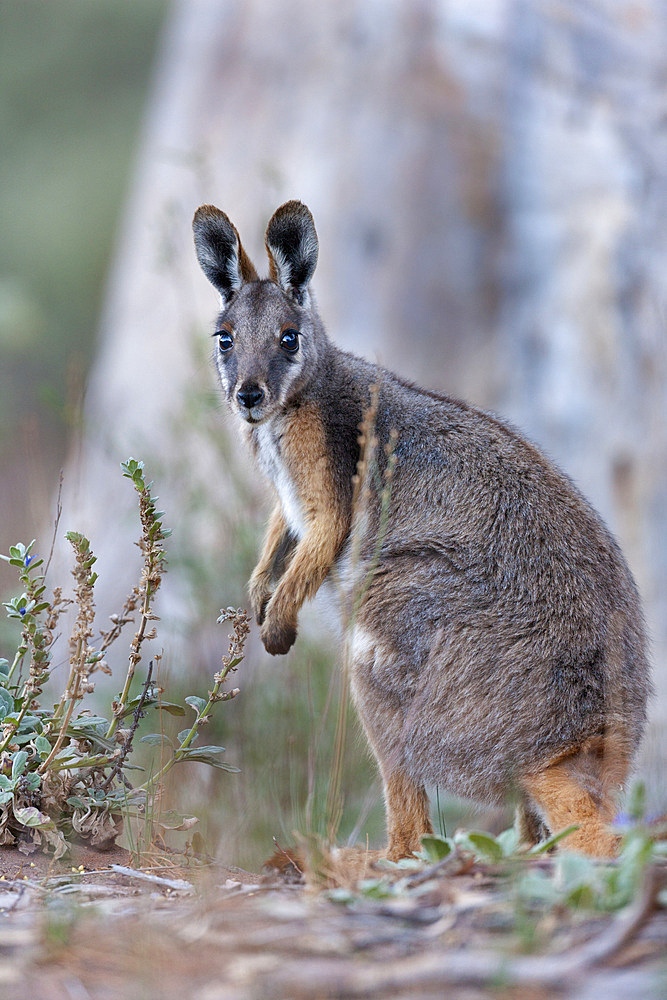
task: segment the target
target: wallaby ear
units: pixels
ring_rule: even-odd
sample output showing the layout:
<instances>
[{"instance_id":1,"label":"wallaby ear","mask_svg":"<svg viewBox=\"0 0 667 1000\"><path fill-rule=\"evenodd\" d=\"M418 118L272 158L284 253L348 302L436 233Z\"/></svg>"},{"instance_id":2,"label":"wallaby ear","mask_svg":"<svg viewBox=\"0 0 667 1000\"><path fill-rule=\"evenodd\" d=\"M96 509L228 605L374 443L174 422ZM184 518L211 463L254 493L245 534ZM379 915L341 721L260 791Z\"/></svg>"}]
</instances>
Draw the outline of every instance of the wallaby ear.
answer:
<instances>
[{"instance_id":1,"label":"wallaby ear","mask_svg":"<svg viewBox=\"0 0 667 1000\"><path fill-rule=\"evenodd\" d=\"M210 205L204 205L197 209L193 221L194 242L198 260L205 274L221 295L224 305L228 302L232 295L246 282L258 280L257 272L243 249L237 231L225 213Z\"/></svg>"},{"instance_id":2,"label":"wallaby ear","mask_svg":"<svg viewBox=\"0 0 667 1000\"><path fill-rule=\"evenodd\" d=\"M300 304L305 304L307 293L307 288L316 267L318 256L318 240L312 216L308 208L300 202L294 200L286 203L277 209L270 221L266 231L265 242L270 264L270 278L274 281Z\"/></svg>"}]
</instances>

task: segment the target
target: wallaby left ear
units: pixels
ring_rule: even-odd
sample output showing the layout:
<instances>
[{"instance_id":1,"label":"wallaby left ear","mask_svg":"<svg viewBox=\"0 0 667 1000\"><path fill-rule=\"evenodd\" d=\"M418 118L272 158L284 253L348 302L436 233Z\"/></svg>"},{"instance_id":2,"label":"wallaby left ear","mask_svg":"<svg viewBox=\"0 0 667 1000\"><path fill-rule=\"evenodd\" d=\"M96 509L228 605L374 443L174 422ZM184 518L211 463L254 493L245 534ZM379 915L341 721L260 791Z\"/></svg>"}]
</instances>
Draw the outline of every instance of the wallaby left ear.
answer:
<instances>
[{"instance_id":1,"label":"wallaby left ear","mask_svg":"<svg viewBox=\"0 0 667 1000\"><path fill-rule=\"evenodd\" d=\"M307 300L307 287L313 275L317 262L319 245L312 215L307 207L301 202L294 200L286 203L277 209L270 221L266 231L265 242L270 264L270 278L302 306Z\"/></svg>"},{"instance_id":2,"label":"wallaby left ear","mask_svg":"<svg viewBox=\"0 0 667 1000\"><path fill-rule=\"evenodd\" d=\"M201 267L208 278L220 294L223 306L227 303L234 293L246 282L256 281L258 277L255 268L243 249L236 229L224 212L211 205L205 205L198 207L193 220L193 229L196 253Z\"/></svg>"}]
</instances>

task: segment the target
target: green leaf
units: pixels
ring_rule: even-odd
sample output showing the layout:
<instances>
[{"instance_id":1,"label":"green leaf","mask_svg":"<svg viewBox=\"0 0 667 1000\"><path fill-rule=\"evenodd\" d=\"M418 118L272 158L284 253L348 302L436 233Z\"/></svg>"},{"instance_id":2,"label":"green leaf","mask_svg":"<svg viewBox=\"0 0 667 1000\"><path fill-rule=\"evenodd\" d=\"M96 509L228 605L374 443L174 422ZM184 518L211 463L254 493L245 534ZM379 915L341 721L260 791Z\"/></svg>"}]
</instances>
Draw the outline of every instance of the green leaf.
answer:
<instances>
[{"instance_id":1,"label":"green leaf","mask_svg":"<svg viewBox=\"0 0 667 1000\"><path fill-rule=\"evenodd\" d=\"M486 833L473 831L467 834L467 840L472 846L476 854L485 860L496 862L502 859L503 855L503 851L501 846L494 837Z\"/></svg>"},{"instance_id":2,"label":"green leaf","mask_svg":"<svg viewBox=\"0 0 667 1000\"><path fill-rule=\"evenodd\" d=\"M583 883L574 887L565 897L564 902L571 907L589 909L594 908L597 898L597 892L594 887L587 883Z\"/></svg>"},{"instance_id":3,"label":"green leaf","mask_svg":"<svg viewBox=\"0 0 667 1000\"><path fill-rule=\"evenodd\" d=\"M3 805L12 800L14 795L13 791L9 790L0 790L0 805Z\"/></svg>"},{"instance_id":4,"label":"green leaf","mask_svg":"<svg viewBox=\"0 0 667 1000\"><path fill-rule=\"evenodd\" d=\"M556 882L561 886L565 893L578 889L584 885L588 885L595 880L596 872L596 861L590 857L570 852L559 853L556 864L557 875Z\"/></svg>"},{"instance_id":5,"label":"green leaf","mask_svg":"<svg viewBox=\"0 0 667 1000\"><path fill-rule=\"evenodd\" d=\"M430 834L421 836L421 844L428 861L432 863L437 863L450 855L454 847L453 842L449 839L436 834Z\"/></svg>"},{"instance_id":6,"label":"green leaf","mask_svg":"<svg viewBox=\"0 0 667 1000\"><path fill-rule=\"evenodd\" d=\"M212 746L189 748L178 752L177 758L179 761L202 762L223 770L230 772L238 773L239 769L218 759L218 755L224 752L224 748Z\"/></svg>"},{"instance_id":7,"label":"green leaf","mask_svg":"<svg viewBox=\"0 0 667 1000\"><path fill-rule=\"evenodd\" d=\"M628 813L633 819L639 822L644 819L646 806L646 789L644 783L640 781L634 783L632 787L628 804Z\"/></svg>"},{"instance_id":8,"label":"green leaf","mask_svg":"<svg viewBox=\"0 0 667 1000\"><path fill-rule=\"evenodd\" d=\"M377 899L381 900L390 898L395 895L393 888L386 880L380 879L367 879L361 881L358 885L359 892L366 898Z\"/></svg>"},{"instance_id":9,"label":"green leaf","mask_svg":"<svg viewBox=\"0 0 667 1000\"><path fill-rule=\"evenodd\" d=\"M503 831L496 837L496 841L500 846L504 857L511 857L517 850L519 842L518 832L515 827L510 827Z\"/></svg>"},{"instance_id":10,"label":"green leaf","mask_svg":"<svg viewBox=\"0 0 667 1000\"><path fill-rule=\"evenodd\" d=\"M186 712L183 706L169 702L162 701L155 707L158 709L163 710L174 716L184 716Z\"/></svg>"},{"instance_id":11,"label":"green leaf","mask_svg":"<svg viewBox=\"0 0 667 1000\"><path fill-rule=\"evenodd\" d=\"M527 853L529 855L536 855L543 854L562 840L580 828L578 824L574 824L552 835L547 839L532 847Z\"/></svg>"},{"instance_id":12,"label":"green leaf","mask_svg":"<svg viewBox=\"0 0 667 1000\"><path fill-rule=\"evenodd\" d=\"M184 729L178 733L177 738L179 744L181 744L190 733L192 729Z\"/></svg>"},{"instance_id":13,"label":"green leaf","mask_svg":"<svg viewBox=\"0 0 667 1000\"><path fill-rule=\"evenodd\" d=\"M425 852L421 851L418 855L399 859L396 863L386 858L380 858L375 862L375 866L382 869L387 869L391 871L400 870L416 870L421 869L426 858Z\"/></svg>"},{"instance_id":14,"label":"green leaf","mask_svg":"<svg viewBox=\"0 0 667 1000\"><path fill-rule=\"evenodd\" d=\"M18 808L14 807L13 811L16 820L24 826L38 828L54 828L54 821L47 815L36 808L31 806L30 807Z\"/></svg>"},{"instance_id":15,"label":"green leaf","mask_svg":"<svg viewBox=\"0 0 667 1000\"><path fill-rule=\"evenodd\" d=\"M21 750L16 752L12 760L12 778L15 779L23 774L26 769L28 755L27 751Z\"/></svg>"},{"instance_id":16,"label":"green leaf","mask_svg":"<svg viewBox=\"0 0 667 1000\"><path fill-rule=\"evenodd\" d=\"M143 703L146 708L152 705L157 709L162 709L175 716L184 716L186 712L184 707L177 704L165 701L158 702L157 697L153 697L149 694ZM139 705L141 696L137 696L127 703L121 717L124 718L132 714Z\"/></svg>"},{"instance_id":17,"label":"green leaf","mask_svg":"<svg viewBox=\"0 0 667 1000\"><path fill-rule=\"evenodd\" d=\"M345 888L336 888L325 891L326 898L335 903L343 905L348 905L354 902L356 898L350 890Z\"/></svg>"},{"instance_id":18,"label":"green leaf","mask_svg":"<svg viewBox=\"0 0 667 1000\"><path fill-rule=\"evenodd\" d=\"M0 718L5 719L14 709L14 700L10 693L4 688L0 687Z\"/></svg>"},{"instance_id":19,"label":"green leaf","mask_svg":"<svg viewBox=\"0 0 667 1000\"><path fill-rule=\"evenodd\" d=\"M0 774L0 790L13 790L15 786L16 782L11 780L8 776L4 774Z\"/></svg>"},{"instance_id":20,"label":"green leaf","mask_svg":"<svg viewBox=\"0 0 667 1000\"><path fill-rule=\"evenodd\" d=\"M70 725L73 729L75 726L78 730L83 731L90 729L96 730L99 727L107 728L108 724L108 720L99 716L78 716Z\"/></svg>"},{"instance_id":21,"label":"green leaf","mask_svg":"<svg viewBox=\"0 0 667 1000\"><path fill-rule=\"evenodd\" d=\"M51 745L45 737L41 736L38 736L33 740L35 747L42 757L45 758L50 753L51 749Z\"/></svg>"},{"instance_id":22,"label":"green leaf","mask_svg":"<svg viewBox=\"0 0 667 1000\"><path fill-rule=\"evenodd\" d=\"M78 721L69 725L67 729L67 734L76 738L83 737L106 751L111 752L117 748L117 743L111 739L107 739L105 733L108 723L106 720L95 717L87 724L80 725Z\"/></svg>"},{"instance_id":23,"label":"green leaf","mask_svg":"<svg viewBox=\"0 0 667 1000\"><path fill-rule=\"evenodd\" d=\"M36 772L31 772L26 775L24 780L27 787L29 791L36 791L40 787L41 781L41 776Z\"/></svg>"},{"instance_id":24,"label":"green leaf","mask_svg":"<svg viewBox=\"0 0 667 1000\"><path fill-rule=\"evenodd\" d=\"M171 740L165 734L151 733L141 737L140 742L150 744L148 745L155 746L162 745L163 742L173 745Z\"/></svg>"},{"instance_id":25,"label":"green leaf","mask_svg":"<svg viewBox=\"0 0 667 1000\"><path fill-rule=\"evenodd\" d=\"M534 902L541 902L551 905L559 901L559 892L552 879L541 872L535 871L528 871L519 881L517 887L518 894L522 899Z\"/></svg>"},{"instance_id":26,"label":"green leaf","mask_svg":"<svg viewBox=\"0 0 667 1000\"><path fill-rule=\"evenodd\" d=\"M83 759L82 755L77 752L73 748L68 746L61 749L53 759L59 763L62 763L66 761L78 761Z\"/></svg>"},{"instance_id":27,"label":"green leaf","mask_svg":"<svg viewBox=\"0 0 667 1000\"><path fill-rule=\"evenodd\" d=\"M32 742L34 733L30 732L31 733L16 733L12 738L12 742L20 746L24 746Z\"/></svg>"},{"instance_id":28,"label":"green leaf","mask_svg":"<svg viewBox=\"0 0 667 1000\"><path fill-rule=\"evenodd\" d=\"M74 808L82 810L86 808L84 801L80 797L76 796L71 796L67 798L66 803Z\"/></svg>"},{"instance_id":29,"label":"green leaf","mask_svg":"<svg viewBox=\"0 0 667 1000\"><path fill-rule=\"evenodd\" d=\"M197 696L189 696L185 698L185 703L193 707L199 716L208 703L205 699Z\"/></svg>"},{"instance_id":30,"label":"green leaf","mask_svg":"<svg viewBox=\"0 0 667 1000\"><path fill-rule=\"evenodd\" d=\"M40 719L33 715L25 715L19 727L19 732L26 732L35 733L41 725Z\"/></svg>"},{"instance_id":31,"label":"green leaf","mask_svg":"<svg viewBox=\"0 0 667 1000\"><path fill-rule=\"evenodd\" d=\"M8 660L4 658L0 658L0 675L5 675L6 677L9 673L10 666Z\"/></svg>"}]
</instances>

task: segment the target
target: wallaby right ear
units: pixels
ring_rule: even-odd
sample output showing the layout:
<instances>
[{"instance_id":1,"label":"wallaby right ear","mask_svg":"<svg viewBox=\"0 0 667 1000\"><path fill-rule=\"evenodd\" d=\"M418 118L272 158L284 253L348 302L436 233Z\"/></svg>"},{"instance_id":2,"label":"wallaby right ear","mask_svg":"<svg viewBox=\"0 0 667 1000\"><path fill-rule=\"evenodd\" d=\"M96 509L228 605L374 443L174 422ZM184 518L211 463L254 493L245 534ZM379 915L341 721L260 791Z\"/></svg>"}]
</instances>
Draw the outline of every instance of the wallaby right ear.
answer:
<instances>
[{"instance_id":1,"label":"wallaby right ear","mask_svg":"<svg viewBox=\"0 0 667 1000\"><path fill-rule=\"evenodd\" d=\"M303 306L307 300L307 288L316 267L318 256L318 240L312 216L308 208L301 202L293 200L284 204L275 212L268 225L265 237L265 243L269 259L271 280L276 282L289 295Z\"/></svg>"},{"instance_id":2,"label":"wallaby right ear","mask_svg":"<svg viewBox=\"0 0 667 1000\"><path fill-rule=\"evenodd\" d=\"M223 304L227 303L233 294L246 282L258 280L258 276L255 268L243 249L237 231L225 213L210 205L204 205L197 209L193 221L194 242L198 260L205 274L221 295Z\"/></svg>"}]
</instances>

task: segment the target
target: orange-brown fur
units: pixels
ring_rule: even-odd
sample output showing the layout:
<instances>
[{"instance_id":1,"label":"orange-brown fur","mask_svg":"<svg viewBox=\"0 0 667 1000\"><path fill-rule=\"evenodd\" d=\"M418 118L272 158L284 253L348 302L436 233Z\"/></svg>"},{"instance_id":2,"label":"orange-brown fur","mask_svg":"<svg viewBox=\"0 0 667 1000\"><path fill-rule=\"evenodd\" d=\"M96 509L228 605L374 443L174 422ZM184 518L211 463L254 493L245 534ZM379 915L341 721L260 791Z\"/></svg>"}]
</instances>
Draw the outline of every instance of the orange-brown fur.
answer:
<instances>
[{"instance_id":1,"label":"orange-brown fur","mask_svg":"<svg viewBox=\"0 0 667 1000\"><path fill-rule=\"evenodd\" d=\"M271 586L274 573L274 565L288 528L284 518L281 506L279 502L274 508L271 514L259 560L253 572L248 585L250 600L256 611L261 624L264 619L266 606L271 595Z\"/></svg>"},{"instance_id":2,"label":"orange-brown fur","mask_svg":"<svg viewBox=\"0 0 667 1000\"><path fill-rule=\"evenodd\" d=\"M525 776L520 782L543 813L549 828L554 831L560 831L573 824L578 824L580 828L567 836L566 847L579 852L596 856L615 856L621 838L609 831L608 825L613 818L615 810L613 799L606 795L599 801L577 780L577 776L565 762L548 768L538 774Z\"/></svg>"},{"instance_id":3,"label":"orange-brown fur","mask_svg":"<svg viewBox=\"0 0 667 1000\"><path fill-rule=\"evenodd\" d=\"M349 530L349 516L338 502L321 420L315 405L299 408L289 422L283 436L282 450L286 467L291 475L304 510L307 530L296 546L288 566L266 608L262 632L262 640L270 646L280 645L282 635L296 629L298 613L305 600L314 596L328 573ZM267 566L274 556L279 522L276 517L274 529L267 540L270 551L265 550L260 558L260 566Z\"/></svg>"},{"instance_id":4,"label":"orange-brown fur","mask_svg":"<svg viewBox=\"0 0 667 1000\"><path fill-rule=\"evenodd\" d=\"M560 755L538 773L524 775L520 780L520 784L544 819L548 828L556 832L576 823L580 828L568 836L566 844L568 849L599 856L614 856L621 839L608 828L616 812L616 791L626 781L630 766L629 748L611 734L606 739L594 737L586 741L576 751Z\"/></svg>"},{"instance_id":5,"label":"orange-brown fur","mask_svg":"<svg viewBox=\"0 0 667 1000\"><path fill-rule=\"evenodd\" d=\"M386 856L393 862L420 850L420 840L423 835L433 832L429 814L429 800L424 788L418 786L400 771L391 771L387 776L384 783L387 814L388 842Z\"/></svg>"}]
</instances>

